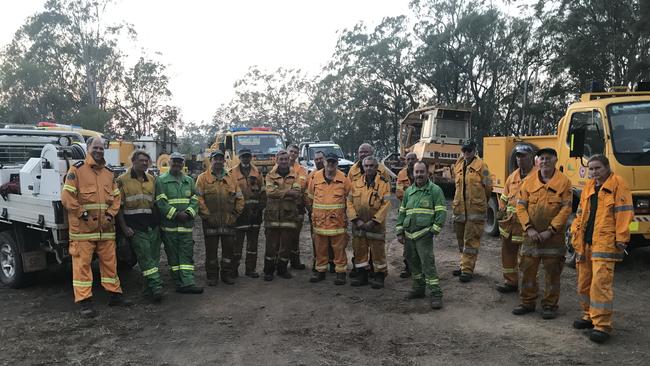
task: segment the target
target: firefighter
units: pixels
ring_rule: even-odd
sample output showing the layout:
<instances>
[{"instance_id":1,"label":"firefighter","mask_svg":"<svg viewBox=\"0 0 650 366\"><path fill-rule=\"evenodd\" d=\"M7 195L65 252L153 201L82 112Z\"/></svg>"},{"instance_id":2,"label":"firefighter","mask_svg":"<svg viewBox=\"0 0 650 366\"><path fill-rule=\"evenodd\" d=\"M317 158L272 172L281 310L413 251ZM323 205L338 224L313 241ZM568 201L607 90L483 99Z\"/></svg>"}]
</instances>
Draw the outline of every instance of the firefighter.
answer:
<instances>
[{"instance_id":1,"label":"firefighter","mask_svg":"<svg viewBox=\"0 0 650 366\"><path fill-rule=\"evenodd\" d=\"M359 146L358 151L358 160L352 166L349 171L347 175L348 179L352 182L359 180L364 181L364 171L362 163L363 159L374 154L374 148L369 143L364 143ZM389 181L392 179L391 174L387 168L382 164L380 162L378 169L379 174Z\"/></svg>"},{"instance_id":2,"label":"firefighter","mask_svg":"<svg viewBox=\"0 0 650 366\"><path fill-rule=\"evenodd\" d=\"M453 271L453 276L459 276L460 282L468 282L472 280L480 245L480 238L482 234L486 218L487 203L492 191L492 184L487 165L477 156L477 147L474 141L466 141L461 148L463 155L456 163L454 167L455 177L455 196L452 204L454 225L459 249L461 255L460 268Z\"/></svg>"},{"instance_id":3,"label":"firefighter","mask_svg":"<svg viewBox=\"0 0 650 366\"><path fill-rule=\"evenodd\" d=\"M239 151L240 164L231 170L231 174L237 183L243 195L245 201L245 205L243 211L236 221L236 229L233 272L237 278L239 264L242 257L244 245L244 240L246 237L246 248L245 275L252 278L260 277L256 270L258 243L260 227L262 220L262 214L265 204L265 194L263 177L257 168L251 163L252 155L250 149L245 148Z\"/></svg>"},{"instance_id":4,"label":"firefighter","mask_svg":"<svg viewBox=\"0 0 650 366\"><path fill-rule=\"evenodd\" d=\"M436 269L433 248L434 237L440 233L446 217L446 202L442 190L428 179L429 175L427 165L422 162L417 162L414 166L415 185L410 186L406 191L400 207L395 230L399 242L407 245L412 272L413 287L407 296L408 299L423 298L425 294L425 286L431 291L431 309L442 309L442 294Z\"/></svg>"},{"instance_id":5,"label":"firefighter","mask_svg":"<svg viewBox=\"0 0 650 366\"><path fill-rule=\"evenodd\" d=\"M377 173L379 162L373 156L365 157L363 163L365 180L355 182L347 199L347 214L352 226L353 237L352 242L353 250L356 261L354 265L358 272L358 276L351 282L351 286L362 286L368 284L368 273L370 269L369 260L372 252L375 274L371 282L371 287L375 289L383 288L387 269L385 241L385 222L390 206L391 189L390 182Z\"/></svg>"},{"instance_id":6,"label":"firefighter","mask_svg":"<svg viewBox=\"0 0 650 366\"><path fill-rule=\"evenodd\" d=\"M519 247L523 240L523 230L517 218L516 211L516 204L518 192L524 178L530 174L536 174L536 169L534 166L534 152L530 145L521 144L515 147L515 155L518 168L508 177L504 185L504 190L499 199L499 210L498 214L500 235L502 240L501 257L502 255L502 270L504 283L497 285L496 290L502 293L518 292L518 263Z\"/></svg>"},{"instance_id":7,"label":"firefighter","mask_svg":"<svg viewBox=\"0 0 650 366\"><path fill-rule=\"evenodd\" d=\"M216 150L211 153L210 158L211 165L208 171L201 173L197 179L196 189L205 238L205 267L209 286L216 286L220 275L222 281L227 284L234 284L234 277L235 265L234 250L236 230L234 226L237 219L244 209L244 200L242 192L234 176L224 169L225 160L224 153L220 150ZM218 256L219 241L221 244L221 263L219 263Z\"/></svg>"},{"instance_id":8,"label":"firefighter","mask_svg":"<svg viewBox=\"0 0 650 366\"><path fill-rule=\"evenodd\" d=\"M150 154L143 150L135 150L131 156L132 166L123 174L117 180L121 195L121 209L118 215L118 220L123 233L130 241L131 247L135 253L145 281L145 296L156 303L161 301L163 284L160 276L159 268L161 240L159 229L159 218L155 209L154 197L155 189L155 178L147 173L151 160Z\"/></svg>"},{"instance_id":9,"label":"firefighter","mask_svg":"<svg viewBox=\"0 0 650 366\"><path fill-rule=\"evenodd\" d=\"M404 191L410 186L414 183L413 167L417 160L417 156L414 152L409 152L405 157L407 166L400 171L397 177L396 188L395 194L398 199L402 200L404 195ZM400 274L400 278L408 278L412 275L409 267L407 255L408 252L406 244L404 244L403 253L404 270Z\"/></svg>"},{"instance_id":10,"label":"firefighter","mask_svg":"<svg viewBox=\"0 0 650 366\"><path fill-rule=\"evenodd\" d=\"M588 162L590 179L583 189L576 217L571 228L572 240L577 256L577 288L583 313L582 317L572 323L575 329L592 329L589 333L590 340L599 343L607 341L612 330L614 268L616 263L622 261L630 238L629 225L634 215L634 208L630 190L622 178L611 171L608 159L602 155L593 155Z\"/></svg>"},{"instance_id":11,"label":"firefighter","mask_svg":"<svg viewBox=\"0 0 650 366\"><path fill-rule=\"evenodd\" d=\"M304 202L303 191L299 176L290 164L289 153L285 150L281 150L276 153L276 167L267 174L266 181L267 206L264 212L264 221L266 241L264 268L264 281L270 281L274 280L274 271L279 276L286 279L293 278L288 268L291 244L298 226L299 208Z\"/></svg>"},{"instance_id":12,"label":"firefighter","mask_svg":"<svg viewBox=\"0 0 650 366\"><path fill-rule=\"evenodd\" d=\"M183 173L184 156L177 152L170 154L170 164L169 171L161 175L156 181L156 204L161 216L161 228L164 247L171 272L171 276L175 284L177 292L187 294L203 294L203 288L195 285L193 251L194 243L192 235L194 220L198 212L198 200L193 179Z\"/></svg>"},{"instance_id":13,"label":"firefighter","mask_svg":"<svg viewBox=\"0 0 650 366\"><path fill-rule=\"evenodd\" d=\"M307 181L307 186L308 186L316 173L321 170L325 168L325 156L324 152L319 150L314 153L314 163L315 169L309 173ZM316 272L316 255L315 244L313 234L313 227L311 217L311 207L306 205L308 212L308 216L310 227L310 232L312 240L312 252L313 256L312 265L312 272ZM328 256L329 260L328 265L330 273L335 273L335 266L333 262L333 251L331 245L328 248ZM307 202L307 199L304 201Z\"/></svg>"},{"instance_id":14,"label":"firefighter","mask_svg":"<svg viewBox=\"0 0 650 366\"><path fill-rule=\"evenodd\" d=\"M102 287L111 294L108 306L126 306L132 304L123 298L116 265L115 221L120 205L120 191L115 183L113 171L106 164L104 157L104 139L91 137L87 142L87 155L85 159L74 164L67 173L61 196L62 203L67 210L69 226L69 253L72 258L74 301L79 304L81 316L92 317L98 315L92 304L92 291L93 277L91 265L94 252L98 255Z\"/></svg>"},{"instance_id":15,"label":"firefighter","mask_svg":"<svg viewBox=\"0 0 650 366\"><path fill-rule=\"evenodd\" d=\"M290 243L290 263L292 269L303 270L307 267L300 261L300 234L303 226L305 209L304 200L298 205L299 215L296 219L297 226L293 234L294 235ZM306 169L297 161L299 154L299 147L294 144L288 145L288 150L290 161L290 165L297 175L301 186L303 197L306 195L308 174Z\"/></svg>"},{"instance_id":16,"label":"firefighter","mask_svg":"<svg viewBox=\"0 0 650 366\"><path fill-rule=\"evenodd\" d=\"M336 275L335 285L343 285L346 281L347 259L345 250L347 245L347 232L346 199L351 189L351 183L338 168L338 155L329 152L326 156L326 167L315 174L308 189L308 203L311 207L316 253L316 271L312 275L309 282L319 282L325 279L328 261L328 246L331 245L333 250Z\"/></svg>"},{"instance_id":17,"label":"firefighter","mask_svg":"<svg viewBox=\"0 0 650 366\"><path fill-rule=\"evenodd\" d=\"M516 209L517 215L523 229L526 234L522 243L520 251L520 268L521 274L520 305L511 312L516 315L522 315L534 311L538 294L537 274L540 262L543 263L546 287L542 301L543 310L542 315L543 319L552 319L556 317L560 291L560 278L564 262L565 250L565 227L572 208L572 200L571 183L567 177L555 168L557 160L557 152L551 148L543 148L536 153L539 163L539 169L536 174L525 179L520 188Z\"/></svg>"}]
</instances>

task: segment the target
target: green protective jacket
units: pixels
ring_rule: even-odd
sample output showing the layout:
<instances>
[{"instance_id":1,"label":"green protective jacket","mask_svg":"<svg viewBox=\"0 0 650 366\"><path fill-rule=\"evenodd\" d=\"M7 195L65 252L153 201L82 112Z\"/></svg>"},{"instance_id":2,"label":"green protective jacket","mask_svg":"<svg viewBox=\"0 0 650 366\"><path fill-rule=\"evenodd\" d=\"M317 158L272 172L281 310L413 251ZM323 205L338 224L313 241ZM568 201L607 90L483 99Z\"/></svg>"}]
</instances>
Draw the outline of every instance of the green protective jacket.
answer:
<instances>
[{"instance_id":1,"label":"green protective jacket","mask_svg":"<svg viewBox=\"0 0 650 366\"><path fill-rule=\"evenodd\" d=\"M445 221L446 215L446 201L443 193L439 186L429 181L422 187L418 187L414 184L406 189L399 211L395 231L397 235L405 235L408 239L415 240L429 233L436 235L440 232Z\"/></svg>"},{"instance_id":2,"label":"green protective jacket","mask_svg":"<svg viewBox=\"0 0 650 366\"><path fill-rule=\"evenodd\" d=\"M194 224L194 219L199 211L198 204L198 200L193 179L185 174L175 177L169 173L165 173L156 180L155 199L162 217L161 228L163 232L191 232ZM185 212L190 215L191 219L184 223L177 220L177 215L181 212Z\"/></svg>"}]
</instances>

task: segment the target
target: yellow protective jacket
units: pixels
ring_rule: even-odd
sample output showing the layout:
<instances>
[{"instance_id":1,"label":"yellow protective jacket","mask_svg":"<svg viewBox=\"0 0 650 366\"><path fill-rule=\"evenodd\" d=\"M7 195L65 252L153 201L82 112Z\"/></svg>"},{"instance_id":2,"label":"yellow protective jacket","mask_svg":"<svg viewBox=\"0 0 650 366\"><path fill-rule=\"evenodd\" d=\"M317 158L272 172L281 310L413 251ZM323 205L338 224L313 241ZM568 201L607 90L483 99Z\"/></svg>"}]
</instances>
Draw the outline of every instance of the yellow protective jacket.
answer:
<instances>
[{"instance_id":1,"label":"yellow protective jacket","mask_svg":"<svg viewBox=\"0 0 650 366\"><path fill-rule=\"evenodd\" d=\"M255 166L251 165L250 171L246 177L242 172L241 165L238 165L230 171L230 172L237 183L243 195L245 204L242 212L237 219L236 224L236 229L247 229L253 227L260 227L262 220L262 214L266 203L265 184L263 176ZM254 177L254 182L252 182L251 177Z\"/></svg>"},{"instance_id":2,"label":"yellow protective jacket","mask_svg":"<svg viewBox=\"0 0 650 366\"><path fill-rule=\"evenodd\" d=\"M414 179L408 175L408 167L401 169L397 177L395 194L398 199L401 200L403 199L405 190L414 183Z\"/></svg>"},{"instance_id":3,"label":"yellow protective jacket","mask_svg":"<svg viewBox=\"0 0 650 366\"><path fill-rule=\"evenodd\" d=\"M571 183L567 177L557 169L552 177L546 184L542 182L539 171L535 174L526 177L521 186L516 207L517 216L525 233L529 228L533 228L539 232L550 230L553 234L548 240L542 243L536 243L525 234L521 250L521 255L536 256L565 256L565 227L572 208L572 198Z\"/></svg>"},{"instance_id":4,"label":"yellow protective jacket","mask_svg":"<svg viewBox=\"0 0 650 366\"><path fill-rule=\"evenodd\" d=\"M310 183L308 190L308 203L311 207L313 232L315 234L326 236L335 236L347 233L346 199L351 189L351 184L349 180L342 172L337 170L336 175L329 184L325 178L325 170L324 169L316 173Z\"/></svg>"},{"instance_id":5,"label":"yellow protective jacket","mask_svg":"<svg viewBox=\"0 0 650 366\"><path fill-rule=\"evenodd\" d=\"M113 171L103 163L97 163L89 153L84 161L76 163L68 170L61 195L62 203L68 212L69 234L71 241L92 241L115 240L115 225L116 217L120 207L120 192L115 181ZM112 221L107 220L107 215L112 216Z\"/></svg>"},{"instance_id":6,"label":"yellow protective jacket","mask_svg":"<svg viewBox=\"0 0 650 366\"><path fill-rule=\"evenodd\" d=\"M492 183L489 171L487 166L477 155L468 166L464 169L464 160L462 157L456 162L454 167L455 177L455 196L452 205L454 222L479 221L486 221L487 201L492 191Z\"/></svg>"},{"instance_id":7,"label":"yellow protective jacket","mask_svg":"<svg viewBox=\"0 0 650 366\"><path fill-rule=\"evenodd\" d=\"M131 168L117 178L117 183L121 193L121 208L124 218L128 225L134 229L141 230L145 230L149 227L156 227L158 224L155 215L155 205L154 201L155 195L155 178L146 172L143 179L138 178L134 171Z\"/></svg>"},{"instance_id":8,"label":"yellow protective jacket","mask_svg":"<svg viewBox=\"0 0 650 366\"><path fill-rule=\"evenodd\" d=\"M297 229L299 221L302 221L303 217L298 208L304 205L304 198L299 176L291 166L289 172L284 178L278 173L277 169L273 169L267 174L265 186L267 202L264 212L264 224L265 228L280 228ZM297 197L293 198L285 195L291 190L295 190L301 194Z\"/></svg>"},{"instance_id":9,"label":"yellow protective jacket","mask_svg":"<svg viewBox=\"0 0 650 366\"><path fill-rule=\"evenodd\" d=\"M506 180L503 193L499 196L499 210L506 213L503 219L499 220L499 227L500 235L505 238L511 238L513 243L522 243L524 235L523 230L516 213L516 206L518 194L523 180L520 169L516 169ZM537 170L534 166L528 175L533 175L537 174Z\"/></svg>"},{"instance_id":10,"label":"yellow protective jacket","mask_svg":"<svg viewBox=\"0 0 650 366\"><path fill-rule=\"evenodd\" d=\"M196 188L198 198L199 210L199 214L203 220L204 230L206 234L230 234L234 233L233 229L238 216L242 213L244 206L244 200L242 192L233 176L224 169L220 176L215 176L211 170L201 173L197 179Z\"/></svg>"},{"instance_id":11,"label":"yellow protective jacket","mask_svg":"<svg viewBox=\"0 0 650 366\"><path fill-rule=\"evenodd\" d=\"M616 247L616 242L628 243L630 239L629 225L634 216L634 209L632 196L628 187L622 178L612 173L604 183L598 193L598 201L592 239L592 260L613 261L622 261L624 256L623 250ZM576 216L571 228L572 244L578 255L584 256L586 247L585 238L585 231L590 213L590 199L595 193L595 180L591 179L583 189Z\"/></svg>"},{"instance_id":12,"label":"yellow protective jacket","mask_svg":"<svg viewBox=\"0 0 650 366\"><path fill-rule=\"evenodd\" d=\"M353 235L359 237L367 237L368 239L385 240L385 223L388 211L390 210L390 205L391 189L390 182L377 173L373 183L370 187L364 180L357 180L352 186L350 193L347 198L347 215L349 220L352 221L359 219L365 222L372 220L376 223L371 233L364 230L358 229L353 225L352 230Z\"/></svg>"}]
</instances>

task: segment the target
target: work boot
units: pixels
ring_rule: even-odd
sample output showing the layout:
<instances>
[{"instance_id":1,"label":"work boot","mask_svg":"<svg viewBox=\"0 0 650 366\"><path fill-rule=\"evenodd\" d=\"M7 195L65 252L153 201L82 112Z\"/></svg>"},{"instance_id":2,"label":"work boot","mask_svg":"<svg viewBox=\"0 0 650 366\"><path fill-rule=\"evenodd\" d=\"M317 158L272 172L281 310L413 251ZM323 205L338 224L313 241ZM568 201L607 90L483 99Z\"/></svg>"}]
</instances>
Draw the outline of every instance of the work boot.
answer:
<instances>
[{"instance_id":1,"label":"work boot","mask_svg":"<svg viewBox=\"0 0 650 366\"><path fill-rule=\"evenodd\" d=\"M92 318L97 317L98 313L94 308L92 301L92 298L88 298L79 302L80 311L79 309L79 311L82 317L87 318Z\"/></svg>"},{"instance_id":2,"label":"work boot","mask_svg":"<svg viewBox=\"0 0 650 366\"><path fill-rule=\"evenodd\" d=\"M228 271L222 271L221 274L221 281L225 283L231 285L235 284L235 282L232 273Z\"/></svg>"},{"instance_id":3,"label":"work boot","mask_svg":"<svg viewBox=\"0 0 650 366\"><path fill-rule=\"evenodd\" d=\"M239 276L239 262L235 262L233 266L232 273L231 271L232 278L238 278Z\"/></svg>"},{"instance_id":4,"label":"work boot","mask_svg":"<svg viewBox=\"0 0 650 366\"><path fill-rule=\"evenodd\" d=\"M512 310L512 314L517 315L522 315L536 311L534 307L528 307L524 305L519 305L519 306L515 308Z\"/></svg>"},{"instance_id":5,"label":"work boot","mask_svg":"<svg viewBox=\"0 0 650 366\"><path fill-rule=\"evenodd\" d=\"M406 299L413 299L424 298L425 296L425 289L423 288L419 289L413 289L409 291L406 297Z\"/></svg>"},{"instance_id":6,"label":"work boot","mask_svg":"<svg viewBox=\"0 0 650 366\"><path fill-rule=\"evenodd\" d=\"M405 260L403 261L405 266L401 273L400 274L400 278L409 278L411 277L411 273L409 265L407 260Z\"/></svg>"},{"instance_id":7,"label":"work boot","mask_svg":"<svg viewBox=\"0 0 650 366\"><path fill-rule=\"evenodd\" d=\"M573 328L578 329L592 329L594 326L591 320L586 320L581 318L579 319L578 319L573 322Z\"/></svg>"},{"instance_id":8,"label":"work boot","mask_svg":"<svg viewBox=\"0 0 650 366\"><path fill-rule=\"evenodd\" d=\"M346 282L346 273L344 272L339 272L341 273L336 273L336 278L334 282L335 285L344 285Z\"/></svg>"},{"instance_id":9,"label":"work boot","mask_svg":"<svg viewBox=\"0 0 650 366\"><path fill-rule=\"evenodd\" d=\"M208 278L207 281L208 286L212 286L211 287L219 285L218 284L218 278Z\"/></svg>"},{"instance_id":10,"label":"work boot","mask_svg":"<svg viewBox=\"0 0 650 366\"><path fill-rule=\"evenodd\" d=\"M551 307L544 307L542 313L542 318L547 320L556 318L557 316L557 310Z\"/></svg>"},{"instance_id":11,"label":"work boot","mask_svg":"<svg viewBox=\"0 0 650 366\"><path fill-rule=\"evenodd\" d=\"M134 304L130 301L124 298L121 293L111 293L110 300L109 298L108 306L115 307L113 306L126 307L133 305Z\"/></svg>"},{"instance_id":12,"label":"work boot","mask_svg":"<svg viewBox=\"0 0 650 366\"><path fill-rule=\"evenodd\" d=\"M254 278L259 278L259 274L255 271L246 271L245 274L247 277Z\"/></svg>"},{"instance_id":13,"label":"work boot","mask_svg":"<svg viewBox=\"0 0 650 366\"><path fill-rule=\"evenodd\" d=\"M274 278L274 274L272 273L264 273L263 280L266 281L272 281Z\"/></svg>"},{"instance_id":14,"label":"work boot","mask_svg":"<svg viewBox=\"0 0 650 366\"><path fill-rule=\"evenodd\" d=\"M151 300L152 302L157 304L162 302L163 297L163 293L162 289L155 289L157 290L153 290L151 296Z\"/></svg>"},{"instance_id":15,"label":"work boot","mask_svg":"<svg viewBox=\"0 0 650 366\"><path fill-rule=\"evenodd\" d=\"M442 308L443 306L442 296L432 296L431 299L431 308L435 310L438 310Z\"/></svg>"},{"instance_id":16,"label":"work boot","mask_svg":"<svg viewBox=\"0 0 650 366\"><path fill-rule=\"evenodd\" d=\"M501 293L508 293L517 292L518 288L517 286L506 283L502 284L500 284L496 286L496 290Z\"/></svg>"},{"instance_id":17,"label":"work boot","mask_svg":"<svg viewBox=\"0 0 650 366\"><path fill-rule=\"evenodd\" d=\"M462 272L461 269L456 269L452 271L452 275L457 277L461 275Z\"/></svg>"},{"instance_id":18,"label":"work boot","mask_svg":"<svg viewBox=\"0 0 650 366\"><path fill-rule=\"evenodd\" d=\"M610 335L607 333L602 331L596 330L592 330L589 334L589 339L594 342L599 343L603 343L609 339Z\"/></svg>"},{"instance_id":19,"label":"work boot","mask_svg":"<svg viewBox=\"0 0 650 366\"><path fill-rule=\"evenodd\" d=\"M291 260L291 268L297 270L302 270L306 269L306 268L305 264L301 263L300 257L298 256L297 256Z\"/></svg>"},{"instance_id":20,"label":"work boot","mask_svg":"<svg viewBox=\"0 0 650 366\"><path fill-rule=\"evenodd\" d=\"M375 276L374 276L373 280L370 281L371 287L374 289L379 289L384 288L384 282L386 274L385 272L375 272Z\"/></svg>"},{"instance_id":21,"label":"work boot","mask_svg":"<svg viewBox=\"0 0 650 366\"><path fill-rule=\"evenodd\" d=\"M277 265L277 275L285 279L291 279L292 277L291 273L289 272L287 268L288 263L283 261L279 261Z\"/></svg>"},{"instance_id":22,"label":"work boot","mask_svg":"<svg viewBox=\"0 0 650 366\"><path fill-rule=\"evenodd\" d=\"M368 271L365 269L357 269L358 273L357 274L351 281L351 286L356 287L368 285Z\"/></svg>"},{"instance_id":23,"label":"work boot","mask_svg":"<svg viewBox=\"0 0 650 366\"><path fill-rule=\"evenodd\" d=\"M309 281L309 282L316 283L322 281L326 279L326 273L324 272L314 272L311 277Z\"/></svg>"},{"instance_id":24,"label":"work boot","mask_svg":"<svg viewBox=\"0 0 650 366\"><path fill-rule=\"evenodd\" d=\"M184 294L201 294L203 293L203 289L204 288L193 285L189 285L189 286L180 287L176 288L176 292Z\"/></svg>"},{"instance_id":25,"label":"work boot","mask_svg":"<svg viewBox=\"0 0 650 366\"><path fill-rule=\"evenodd\" d=\"M465 283L469 282L473 279L473 275L472 273L462 272L459 277L459 281Z\"/></svg>"}]
</instances>

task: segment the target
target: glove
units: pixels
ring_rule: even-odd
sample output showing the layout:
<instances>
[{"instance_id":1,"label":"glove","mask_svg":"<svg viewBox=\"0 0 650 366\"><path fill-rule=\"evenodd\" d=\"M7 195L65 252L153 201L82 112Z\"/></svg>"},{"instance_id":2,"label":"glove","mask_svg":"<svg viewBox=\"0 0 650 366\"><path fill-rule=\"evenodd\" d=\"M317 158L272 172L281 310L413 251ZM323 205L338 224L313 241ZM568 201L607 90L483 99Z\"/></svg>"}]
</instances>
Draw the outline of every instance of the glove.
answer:
<instances>
[{"instance_id":1,"label":"glove","mask_svg":"<svg viewBox=\"0 0 650 366\"><path fill-rule=\"evenodd\" d=\"M496 214L496 219L500 221L501 220L503 220L506 216L506 211L504 210L498 210Z\"/></svg>"}]
</instances>

